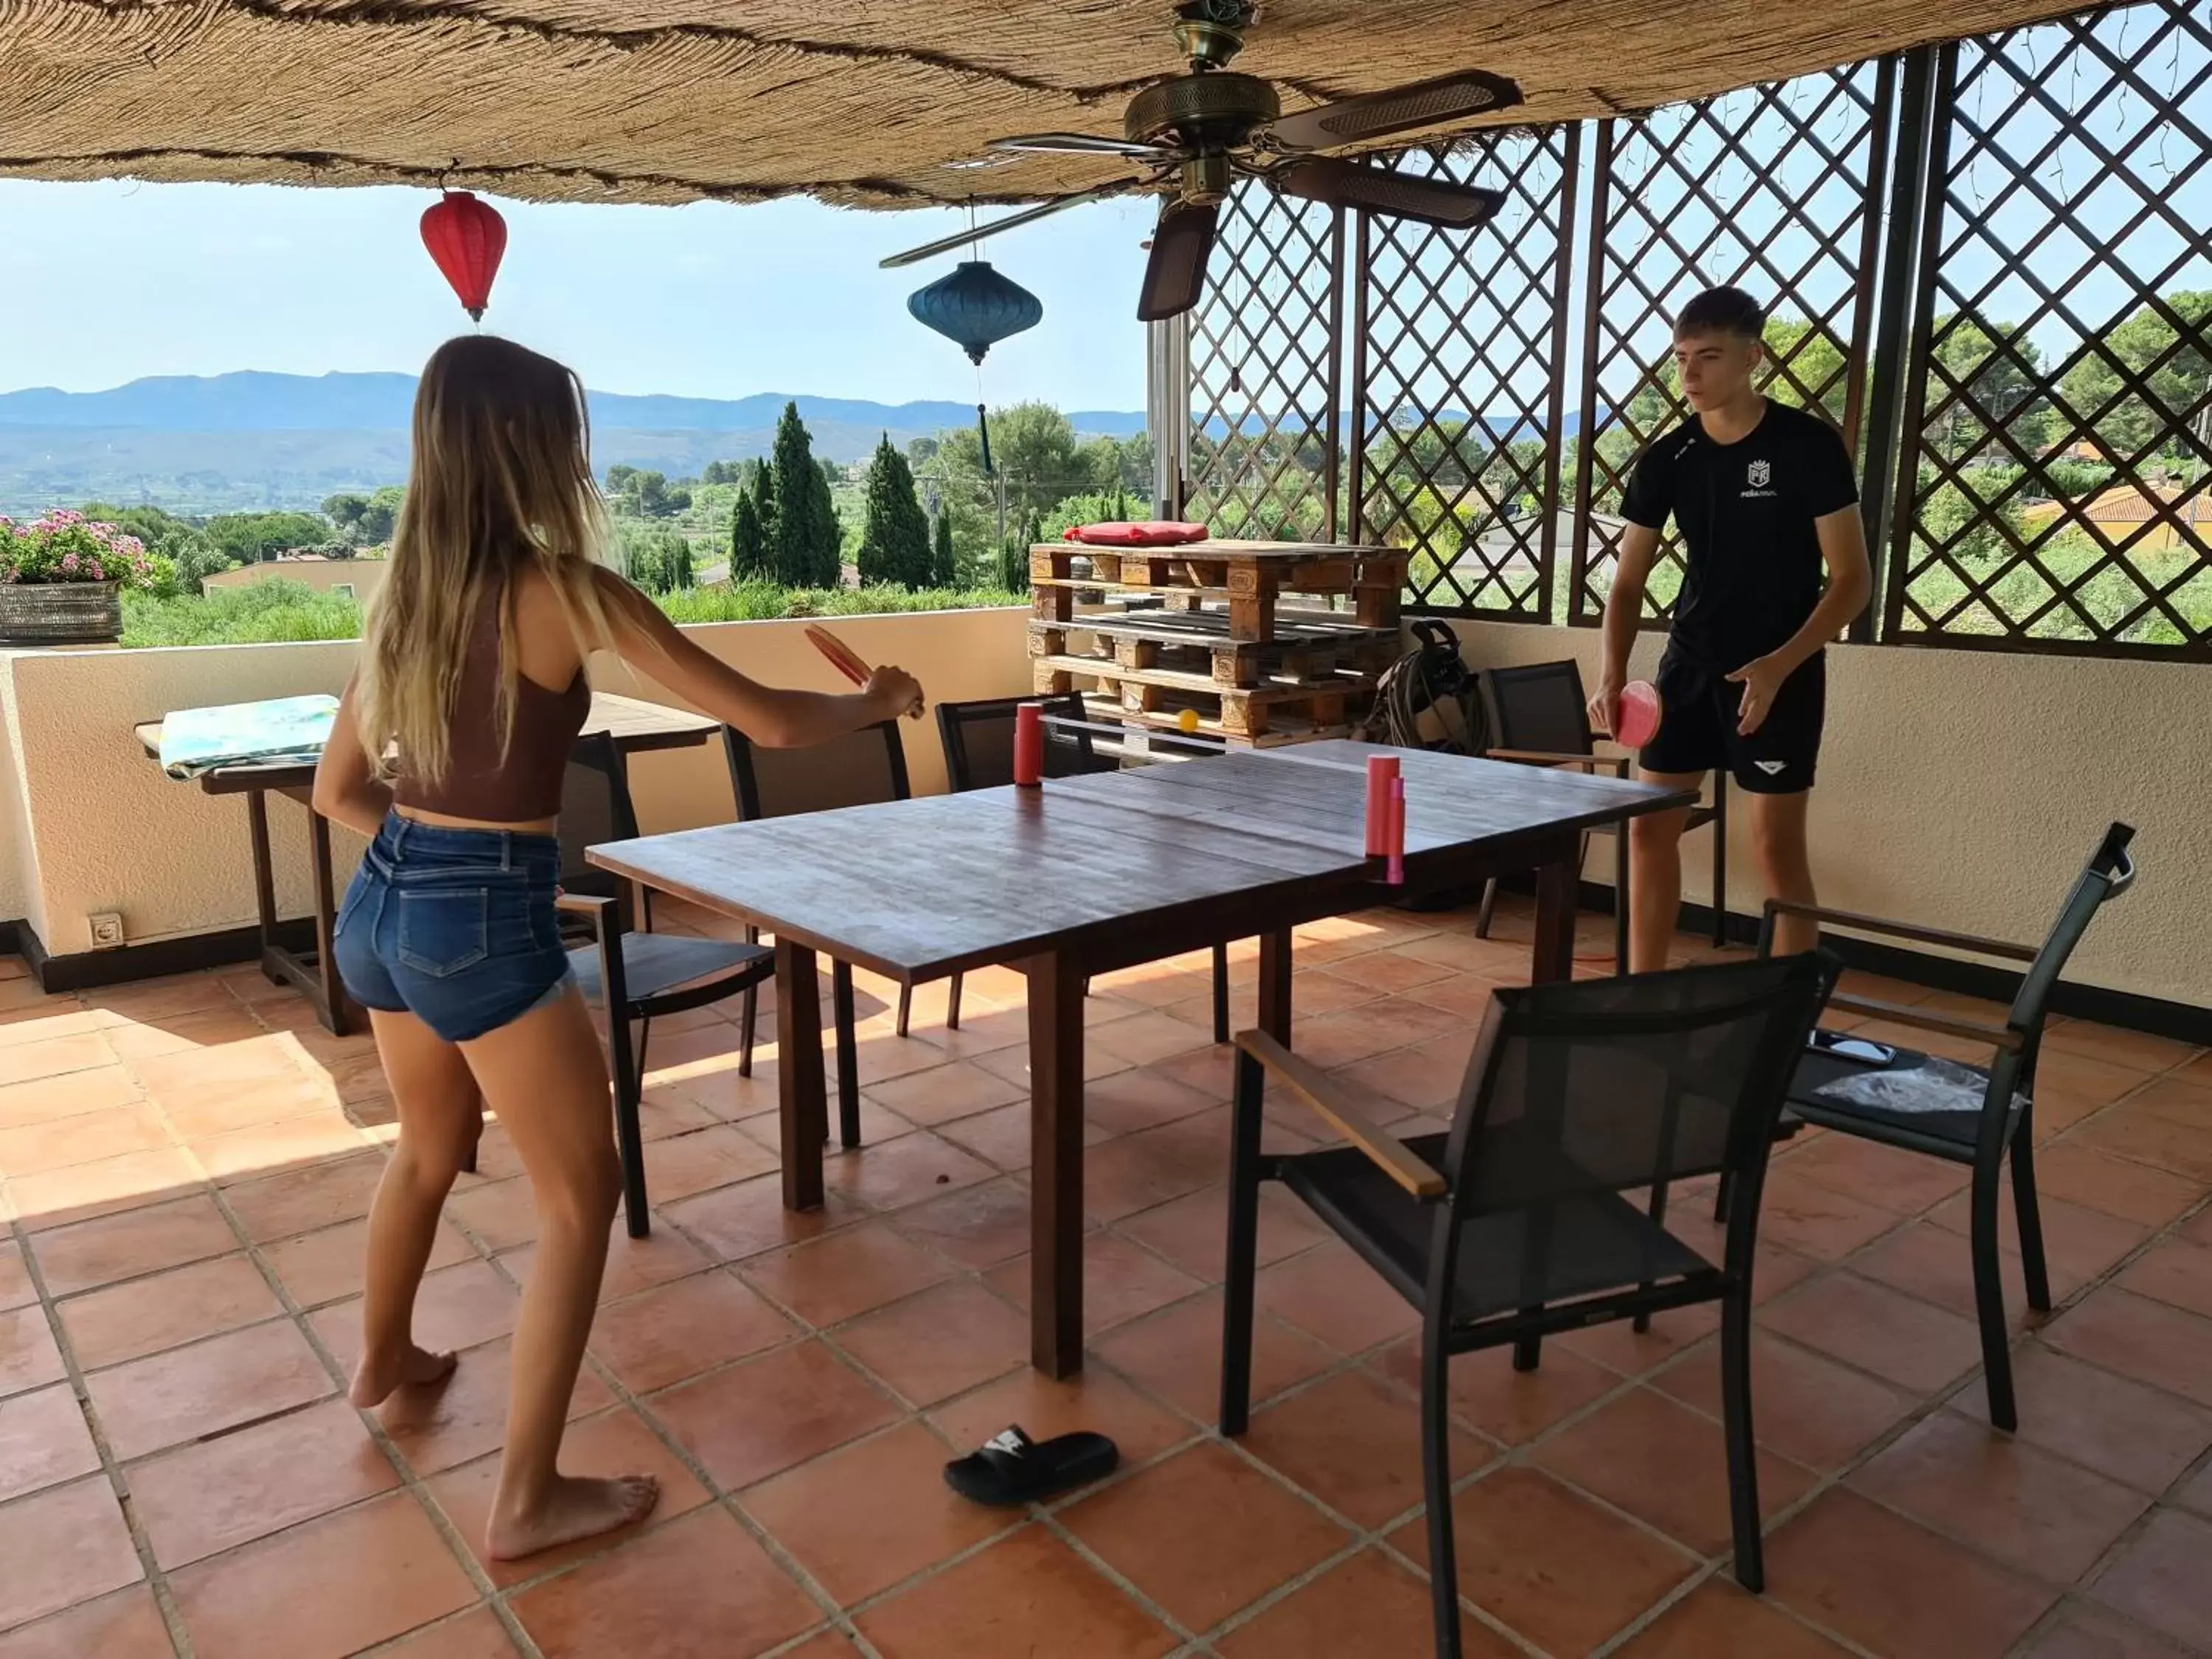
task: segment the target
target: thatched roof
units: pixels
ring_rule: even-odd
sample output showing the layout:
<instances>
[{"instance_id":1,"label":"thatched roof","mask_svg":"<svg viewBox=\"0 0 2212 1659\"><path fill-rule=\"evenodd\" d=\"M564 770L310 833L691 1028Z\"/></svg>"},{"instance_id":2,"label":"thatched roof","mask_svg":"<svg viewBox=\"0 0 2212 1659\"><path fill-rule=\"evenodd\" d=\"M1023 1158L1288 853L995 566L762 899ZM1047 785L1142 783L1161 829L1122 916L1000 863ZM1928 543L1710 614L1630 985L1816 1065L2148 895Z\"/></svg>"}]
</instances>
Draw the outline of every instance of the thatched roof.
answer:
<instances>
[{"instance_id":1,"label":"thatched roof","mask_svg":"<svg viewBox=\"0 0 2212 1659\"><path fill-rule=\"evenodd\" d=\"M0 176L466 185L524 199L668 202L803 193L866 207L1034 199L1093 186L1122 176L1116 162L1046 157L975 171L951 168L1000 135L1056 128L1118 134L1122 105L1146 82L1180 71L1165 0L0 0ZM1269 0L1236 67L1281 82L1287 108L1474 66L1514 76L1528 98L1516 120L1547 121L1637 110L2057 13L2063 0Z\"/></svg>"}]
</instances>

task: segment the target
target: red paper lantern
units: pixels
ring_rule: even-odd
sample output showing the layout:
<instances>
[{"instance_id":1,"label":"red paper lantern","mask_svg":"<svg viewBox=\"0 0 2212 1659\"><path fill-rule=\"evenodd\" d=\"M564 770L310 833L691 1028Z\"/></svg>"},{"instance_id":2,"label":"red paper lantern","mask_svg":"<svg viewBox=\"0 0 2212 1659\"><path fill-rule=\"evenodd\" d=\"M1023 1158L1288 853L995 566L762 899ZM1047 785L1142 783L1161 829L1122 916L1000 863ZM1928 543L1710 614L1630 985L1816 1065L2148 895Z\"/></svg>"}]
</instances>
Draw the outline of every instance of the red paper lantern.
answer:
<instances>
[{"instance_id":1,"label":"red paper lantern","mask_svg":"<svg viewBox=\"0 0 2212 1659\"><path fill-rule=\"evenodd\" d=\"M499 213L469 192L448 191L422 216L421 234L426 248L472 319L480 322L506 246L507 228Z\"/></svg>"}]
</instances>

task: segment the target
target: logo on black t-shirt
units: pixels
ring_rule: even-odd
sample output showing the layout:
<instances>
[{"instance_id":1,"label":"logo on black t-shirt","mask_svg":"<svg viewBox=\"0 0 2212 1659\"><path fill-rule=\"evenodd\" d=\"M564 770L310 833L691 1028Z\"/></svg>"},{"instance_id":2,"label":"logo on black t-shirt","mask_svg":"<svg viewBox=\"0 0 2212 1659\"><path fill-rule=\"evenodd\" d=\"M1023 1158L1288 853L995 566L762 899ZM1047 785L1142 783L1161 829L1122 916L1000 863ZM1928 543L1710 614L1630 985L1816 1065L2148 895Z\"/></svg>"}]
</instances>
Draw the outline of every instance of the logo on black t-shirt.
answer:
<instances>
[{"instance_id":1,"label":"logo on black t-shirt","mask_svg":"<svg viewBox=\"0 0 2212 1659\"><path fill-rule=\"evenodd\" d=\"M1749 462L1747 478L1748 485L1754 489L1763 489L1768 486L1771 480L1771 469L1770 461L1762 459Z\"/></svg>"}]
</instances>

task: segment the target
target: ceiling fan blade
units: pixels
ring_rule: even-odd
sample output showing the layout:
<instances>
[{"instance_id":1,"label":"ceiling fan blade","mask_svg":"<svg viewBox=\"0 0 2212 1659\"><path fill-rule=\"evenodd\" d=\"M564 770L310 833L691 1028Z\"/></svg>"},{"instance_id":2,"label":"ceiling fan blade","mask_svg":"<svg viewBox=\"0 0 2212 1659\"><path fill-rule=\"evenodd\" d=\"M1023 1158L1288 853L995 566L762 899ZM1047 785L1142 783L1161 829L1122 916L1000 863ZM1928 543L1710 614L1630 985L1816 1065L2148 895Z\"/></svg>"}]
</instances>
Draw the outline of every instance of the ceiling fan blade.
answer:
<instances>
[{"instance_id":1,"label":"ceiling fan blade","mask_svg":"<svg viewBox=\"0 0 2212 1659\"><path fill-rule=\"evenodd\" d=\"M1469 70L1291 113L1273 122L1268 131L1278 148L1293 151L1333 149L1465 118L1516 106L1524 101L1517 84L1504 77Z\"/></svg>"},{"instance_id":2,"label":"ceiling fan blade","mask_svg":"<svg viewBox=\"0 0 2212 1659\"><path fill-rule=\"evenodd\" d=\"M947 252L957 251L985 238L1127 190L1132 186L1120 183L1052 200L986 224L884 258L878 263L881 269L895 269L917 264Z\"/></svg>"},{"instance_id":3,"label":"ceiling fan blade","mask_svg":"<svg viewBox=\"0 0 2212 1659\"><path fill-rule=\"evenodd\" d=\"M1033 153L1036 152L1103 155L1153 162L1165 161L1172 153L1158 146L1104 136L1075 133L1049 132L1017 136L993 141L986 148L994 152Z\"/></svg>"},{"instance_id":4,"label":"ceiling fan blade","mask_svg":"<svg viewBox=\"0 0 2212 1659\"><path fill-rule=\"evenodd\" d=\"M1449 229L1473 229L1490 221L1507 199L1504 191L1417 177L1324 156L1297 161L1270 171L1265 177L1282 193L1332 206L1363 210Z\"/></svg>"},{"instance_id":5,"label":"ceiling fan blade","mask_svg":"<svg viewBox=\"0 0 2212 1659\"><path fill-rule=\"evenodd\" d=\"M1154 234L1138 309L1138 319L1146 322L1164 319L1190 310L1202 298L1207 266L1218 229L1218 208L1216 204L1194 205L1170 201L1164 208Z\"/></svg>"}]
</instances>

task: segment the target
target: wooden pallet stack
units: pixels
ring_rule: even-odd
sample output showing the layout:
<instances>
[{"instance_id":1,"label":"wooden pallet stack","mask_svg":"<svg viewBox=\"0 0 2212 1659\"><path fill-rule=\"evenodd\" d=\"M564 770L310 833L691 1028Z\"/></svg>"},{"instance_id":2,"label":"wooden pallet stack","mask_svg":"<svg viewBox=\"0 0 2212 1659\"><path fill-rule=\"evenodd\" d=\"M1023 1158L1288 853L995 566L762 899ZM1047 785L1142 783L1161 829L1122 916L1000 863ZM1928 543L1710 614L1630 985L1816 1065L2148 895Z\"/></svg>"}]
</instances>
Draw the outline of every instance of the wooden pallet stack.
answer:
<instances>
[{"instance_id":1,"label":"wooden pallet stack","mask_svg":"<svg viewBox=\"0 0 2212 1659\"><path fill-rule=\"evenodd\" d=\"M1031 549L1033 606L1030 641L1034 689L1042 695L1081 690L1094 719L1151 730L1188 730L1186 712L1196 714L1198 731L1242 748L1341 737L1369 709L1380 672L1401 653L1400 605L1407 556L1402 550L1323 544L1211 540L1176 548L1120 550L1061 542Z\"/></svg>"}]
</instances>

